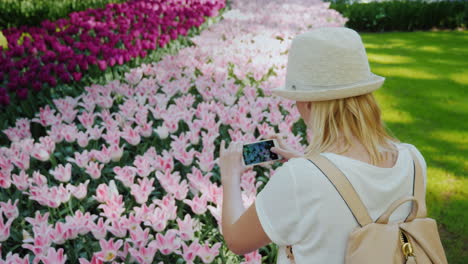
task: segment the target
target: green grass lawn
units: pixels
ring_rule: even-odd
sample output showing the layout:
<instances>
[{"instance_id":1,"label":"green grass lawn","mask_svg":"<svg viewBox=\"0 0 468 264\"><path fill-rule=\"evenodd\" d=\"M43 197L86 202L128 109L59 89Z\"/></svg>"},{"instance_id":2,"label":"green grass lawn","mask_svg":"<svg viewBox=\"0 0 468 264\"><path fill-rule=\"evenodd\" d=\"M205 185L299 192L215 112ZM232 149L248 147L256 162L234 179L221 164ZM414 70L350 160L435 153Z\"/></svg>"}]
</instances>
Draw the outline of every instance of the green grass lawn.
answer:
<instances>
[{"instance_id":1,"label":"green grass lawn","mask_svg":"<svg viewBox=\"0 0 468 264\"><path fill-rule=\"evenodd\" d=\"M422 152L428 166L428 178L426 199L429 217L435 218L439 224L439 230L449 263L454 264L468 263L468 114L468 31L438 32L362 33L372 72L386 77L385 85L375 93L381 106L383 118L390 129L399 140L415 145Z\"/></svg>"}]
</instances>

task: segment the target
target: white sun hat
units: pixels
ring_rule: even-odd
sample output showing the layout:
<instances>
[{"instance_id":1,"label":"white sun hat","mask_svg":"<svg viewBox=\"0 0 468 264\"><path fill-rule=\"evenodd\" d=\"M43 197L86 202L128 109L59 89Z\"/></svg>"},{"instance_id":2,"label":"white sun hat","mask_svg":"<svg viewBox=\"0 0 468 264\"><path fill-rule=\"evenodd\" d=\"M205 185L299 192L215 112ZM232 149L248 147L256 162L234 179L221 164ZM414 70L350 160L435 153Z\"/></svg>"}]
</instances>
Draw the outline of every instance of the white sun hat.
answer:
<instances>
[{"instance_id":1,"label":"white sun hat","mask_svg":"<svg viewBox=\"0 0 468 264\"><path fill-rule=\"evenodd\" d=\"M322 101L350 97L369 93L381 87L385 79L384 77L371 73L366 52L360 36L357 32L351 29L343 27L325 27L311 30L296 36L292 41L291 46L288 52L288 62L286 72L286 81L283 86L273 89L272 94L297 101Z\"/></svg>"}]
</instances>

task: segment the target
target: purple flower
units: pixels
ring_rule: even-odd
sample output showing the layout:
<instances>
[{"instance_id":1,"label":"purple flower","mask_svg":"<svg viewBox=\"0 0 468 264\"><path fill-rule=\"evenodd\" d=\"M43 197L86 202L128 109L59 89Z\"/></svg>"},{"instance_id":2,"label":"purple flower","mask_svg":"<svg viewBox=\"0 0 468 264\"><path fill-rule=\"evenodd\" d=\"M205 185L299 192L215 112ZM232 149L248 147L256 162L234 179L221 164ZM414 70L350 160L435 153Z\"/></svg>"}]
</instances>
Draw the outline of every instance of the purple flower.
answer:
<instances>
[{"instance_id":1,"label":"purple flower","mask_svg":"<svg viewBox=\"0 0 468 264\"><path fill-rule=\"evenodd\" d=\"M19 99L23 100L27 98L28 96L28 89L24 88L22 88L17 90L16 89L16 93Z\"/></svg>"},{"instance_id":2,"label":"purple flower","mask_svg":"<svg viewBox=\"0 0 468 264\"><path fill-rule=\"evenodd\" d=\"M205 21L204 15L215 15L225 4L220 0L213 1L197 0L188 1L185 6L175 5L173 1L146 0L135 0L117 4L108 4L104 8L94 9L71 13L68 18L59 19L53 22L46 20L37 27L24 26L6 29L3 32L9 43L9 50L0 50L0 83L8 79L6 87L10 91L16 91L19 97L27 96L26 87L30 86L35 91L39 91L46 82L50 86L57 86L57 79L62 82L79 81L89 68L89 64L96 65L103 71L109 66L120 65L137 57L145 57L149 51L165 45L180 35L186 35L189 29L194 25L199 25ZM0 103L10 102L6 93L2 98ZM24 37L21 46L17 42L26 32L30 37ZM178 17L179 21L174 20Z\"/></svg>"},{"instance_id":3,"label":"purple flower","mask_svg":"<svg viewBox=\"0 0 468 264\"><path fill-rule=\"evenodd\" d=\"M5 105L9 105L10 103L10 97L7 95L3 95L5 96L0 96L0 104Z\"/></svg>"},{"instance_id":4,"label":"purple flower","mask_svg":"<svg viewBox=\"0 0 468 264\"><path fill-rule=\"evenodd\" d=\"M33 90L37 92L41 91L42 87L42 84L39 82L33 82L32 86Z\"/></svg>"},{"instance_id":5,"label":"purple flower","mask_svg":"<svg viewBox=\"0 0 468 264\"><path fill-rule=\"evenodd\" d=\"M82 77L82 73L80 72L74 72L73 74L72 72L73 79L78 82L79 81L80 81Z\"/></svg>"},{"instance_id":6,"label":"purple flower","mask_svg":"<svg viewBox=\"0 0 468 264\"><path fill-rule=\"evenodd\" d=\"M102 71L106 70L107 66L106 61L100 60L97 61L98 66Z\"/></svg>"}]
</instances>

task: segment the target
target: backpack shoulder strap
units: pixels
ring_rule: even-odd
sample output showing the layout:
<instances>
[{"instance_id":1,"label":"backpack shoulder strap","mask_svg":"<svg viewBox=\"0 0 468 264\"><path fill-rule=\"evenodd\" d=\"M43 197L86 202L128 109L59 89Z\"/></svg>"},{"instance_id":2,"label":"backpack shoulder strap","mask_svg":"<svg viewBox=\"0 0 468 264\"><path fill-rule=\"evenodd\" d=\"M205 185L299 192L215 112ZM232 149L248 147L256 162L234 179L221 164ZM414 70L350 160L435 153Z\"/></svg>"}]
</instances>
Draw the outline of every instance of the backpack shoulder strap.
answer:
<instances>
[{"instance_id":1,"label":"backpack shoulder strap","mask_svg":"<svg viewBox=\"0 0 468 264\"><path fill-rule=\"evenodd\" d=\"M312 157L308 158L328 179L332 184L341 196L347 205L356 220L361 227L366 225L372 223L373 221L359 196L356 192L352 185L346 177L330 160L323 156L318 154Z\"/></svg>"},{"instance_id":2,"label":"backpack shoulder strap","mask_svg":"<svg viewBox=\"0 0 468 264\"><path fill-rule=\"evenodd\" d=\"M410 149L410 152L412 156L413 160L415 177L414 178L414 190L413 194L416 199L418 202L418 209L416 217L418 218L422 218L426 217L427 213L425 198L424 176L422 172L422 168L417 156L414 150Z\"/></svg>"}]
</instances>

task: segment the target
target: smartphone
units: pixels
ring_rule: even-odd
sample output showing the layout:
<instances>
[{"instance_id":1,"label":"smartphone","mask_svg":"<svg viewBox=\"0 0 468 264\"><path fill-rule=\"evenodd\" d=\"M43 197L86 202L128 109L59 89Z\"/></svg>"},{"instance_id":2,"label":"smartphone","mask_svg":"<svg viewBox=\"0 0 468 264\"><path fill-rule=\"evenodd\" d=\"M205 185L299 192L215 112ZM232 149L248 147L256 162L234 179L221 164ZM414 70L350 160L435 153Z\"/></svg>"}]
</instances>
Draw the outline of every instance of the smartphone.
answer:
<instances>
[{"instance_id":1,"label":"smartphone","mask_svg":"<svg viewBox=\"0 0 468 264\"><path fill-rule=\"evenodd\" d=\"M277 147L278 145L275 139L268 139L268 140L264 140L248 144L243 144L243 151L242 156L243 164L248 167L279 160L283 159L281 156L269 150L273 147Z\"/></svg>"}]
</instances>

